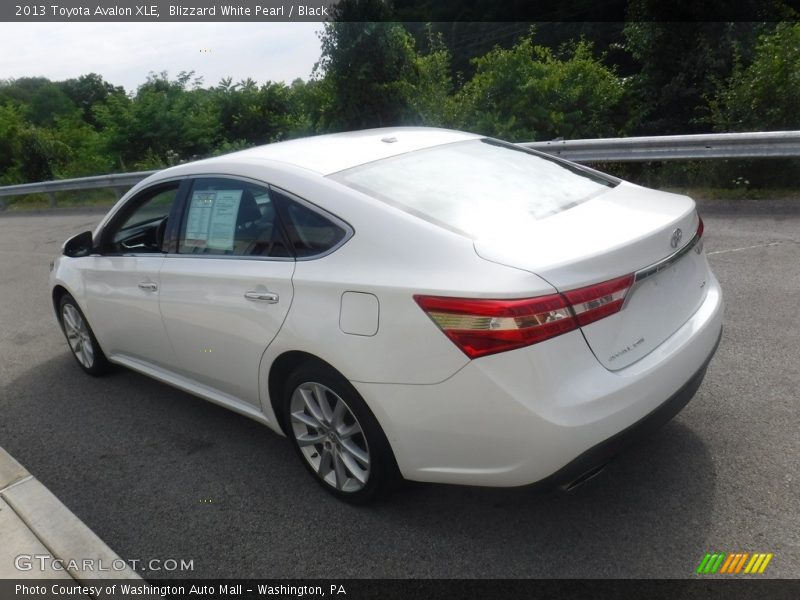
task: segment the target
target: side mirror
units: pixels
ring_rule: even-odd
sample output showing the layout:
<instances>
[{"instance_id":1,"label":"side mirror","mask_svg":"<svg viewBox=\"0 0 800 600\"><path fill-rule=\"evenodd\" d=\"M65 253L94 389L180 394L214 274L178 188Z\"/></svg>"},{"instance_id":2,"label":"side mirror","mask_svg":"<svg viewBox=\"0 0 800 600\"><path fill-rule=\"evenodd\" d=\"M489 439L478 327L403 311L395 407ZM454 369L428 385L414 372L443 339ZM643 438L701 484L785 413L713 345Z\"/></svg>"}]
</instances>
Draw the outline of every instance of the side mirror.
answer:
<instances>
[{"instance_id":1,"label":"side mirror","mask_svg":"<svg viewBox=\"0 0 800 600\"><path fill-rule=\"evenodd\" d=\"M62 247L62 254L69 257L76 257L87 256L92 253L93 245L92 231L85 231L67 240Z\"/></svg>"}]
</instances>

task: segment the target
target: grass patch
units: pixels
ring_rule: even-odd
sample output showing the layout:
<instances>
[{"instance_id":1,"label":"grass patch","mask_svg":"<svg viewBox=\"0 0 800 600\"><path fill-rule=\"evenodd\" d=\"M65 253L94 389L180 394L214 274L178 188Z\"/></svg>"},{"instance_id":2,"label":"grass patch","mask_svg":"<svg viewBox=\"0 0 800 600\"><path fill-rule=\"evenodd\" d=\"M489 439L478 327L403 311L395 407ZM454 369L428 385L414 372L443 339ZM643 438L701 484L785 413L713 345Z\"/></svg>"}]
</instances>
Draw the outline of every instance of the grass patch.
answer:
<instances>
[{"instance_id":1,"label":"grass patch","mask_svg":"<svg viewBox=\"0 0 800 600\"><path fill-rule=\"evenodd\" d=\"M679 187L661 186L661 190L686 195L698 200L800 200L800 189L782 189L760 188L749 189L740 187L736 188L704 187Z\"/></svg>"}]
</instances>

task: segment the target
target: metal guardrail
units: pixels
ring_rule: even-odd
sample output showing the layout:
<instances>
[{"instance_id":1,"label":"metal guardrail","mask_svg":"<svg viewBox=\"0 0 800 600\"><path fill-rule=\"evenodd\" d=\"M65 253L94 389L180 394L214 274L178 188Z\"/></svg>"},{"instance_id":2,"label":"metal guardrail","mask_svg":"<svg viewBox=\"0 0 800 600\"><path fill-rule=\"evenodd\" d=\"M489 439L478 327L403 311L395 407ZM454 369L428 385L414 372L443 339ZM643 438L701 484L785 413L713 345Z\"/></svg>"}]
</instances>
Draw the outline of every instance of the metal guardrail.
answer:
<instances>
[{"instance_id":1,"label":"metal guardrail","mask_svg":"<svg viewBox=\"0 0 800 600\"><path fill-rule=\"evenodd\" d=\"M800 157L800 131L781 131L777 132L763 132L708 134L550 141L520 143L520 145L552 154L577 162L633 162L738 158L757 158ZM5 207L2 198L37 193L48 193L50 206L54 208L57 204L56 192L87 189L111 188L118 198L129 188L156 171L132 172L0 187L0 211Z\"/></svg>"},{"instance_id":2,"label":"metal guardrail","mask_svg":"<svg viewBox=\"0 0 800 600\"><path fill-rule=\"evenodd\" d=\"M664 136L552 141L523 143L519 145L553 154L577 162L634 162L676 160L699 160L704 159L800 157L800 131L784 131L778 132L729 133L723 134L676 135Z\"/></svg>"},{"instance_id":3,"label":"metal guardrail","mask_svg":"<svg viewBox=\"0 0 800 600\"><path fill-rule=\"evenodd\" d=\"M48 194L51 208L57 206L56 192L90 189L112 189L118 199L132 186L157 171L153 170L128 173L103 175L89 177L49 181L0 187L0 209L2 209L2 198L7 197L40 193Z\"/></svg>"}]
</instances>

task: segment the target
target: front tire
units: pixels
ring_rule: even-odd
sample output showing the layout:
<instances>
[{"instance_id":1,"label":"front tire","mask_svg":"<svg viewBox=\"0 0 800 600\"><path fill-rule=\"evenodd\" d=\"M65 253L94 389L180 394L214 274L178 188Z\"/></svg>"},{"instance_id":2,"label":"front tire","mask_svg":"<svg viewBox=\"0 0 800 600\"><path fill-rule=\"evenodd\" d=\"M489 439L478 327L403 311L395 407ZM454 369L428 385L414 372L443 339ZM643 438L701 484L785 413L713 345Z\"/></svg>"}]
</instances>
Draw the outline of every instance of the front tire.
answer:
<instances>
[{"instance_id":1,"label":"front tire","mask_svg":"<svg viewBox=\"0 0 800 600\"><path fill-rule=\"evenodd\" d=\"M344 377L326 365L310 362L300 366L290 374L284 386L283 411L285 430L302 462L319 484L331 494L349 503L360 504L370 502L387 489L388 485L399 478L396 465L388 442L376 419L358 393Z\"/></svg>"},{"instance_id":2,"label":"front tire","mask_svg":"<svg viewBox=\"0 0 800 600\"><path fill-rule=\"evenodd\" d=\"M74 298L69 294L64 294L59 303L59 321L73 355L80 366L85 372L93 376L98 376L108 371L110 366L91 329L85 317Z\"/></svg>"}]
</instances>

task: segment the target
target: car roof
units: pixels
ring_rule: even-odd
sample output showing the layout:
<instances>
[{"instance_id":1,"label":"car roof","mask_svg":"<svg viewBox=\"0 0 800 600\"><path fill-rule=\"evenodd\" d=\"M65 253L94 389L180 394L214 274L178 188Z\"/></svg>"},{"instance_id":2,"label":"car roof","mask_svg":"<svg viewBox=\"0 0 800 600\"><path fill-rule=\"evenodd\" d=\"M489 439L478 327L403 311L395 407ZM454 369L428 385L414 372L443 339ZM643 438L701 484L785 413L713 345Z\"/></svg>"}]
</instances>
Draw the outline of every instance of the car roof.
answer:
<instances>
[{"instance_id":1,"label":"car roof","mask_svg":"<svg viewBox=\"0 0 800 600\"><path fill-rule=\"evenodd\" d=\"M316 136L275 143L252 148L204 161L206 165L215 162L266 160L282 162L327 175L370 162L426 148L454 142L481 138L477 135L453 130L421 127L395 127L373 129Z\"/></svg>"}]
</instances>

